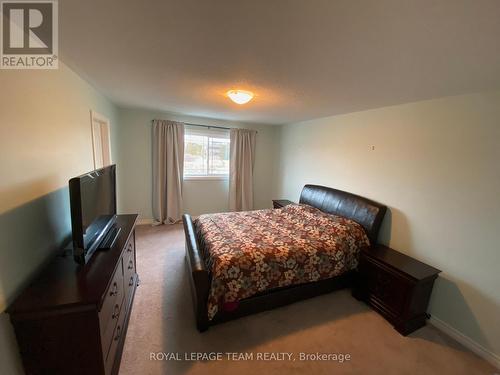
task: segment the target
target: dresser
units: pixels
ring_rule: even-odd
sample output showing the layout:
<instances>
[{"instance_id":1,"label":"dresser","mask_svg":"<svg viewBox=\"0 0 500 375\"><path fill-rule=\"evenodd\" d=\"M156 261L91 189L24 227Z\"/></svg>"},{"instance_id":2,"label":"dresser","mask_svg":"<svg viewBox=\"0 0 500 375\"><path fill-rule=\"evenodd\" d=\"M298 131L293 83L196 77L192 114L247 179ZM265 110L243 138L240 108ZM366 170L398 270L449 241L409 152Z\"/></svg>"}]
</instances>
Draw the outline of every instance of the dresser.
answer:
<instances>
[{"instance_id":1,"label":"dresser","mask_svg":"<svg viewBox=\"0 0 500 375\"><path fill-rule=\"evenodd\" d=\"M74 261L71 251L67 250L55 257L40 273L7 310L14 328L26 374L81 374L106 375L118 373L122 351L135 292L139 280L136 267L135 230L137 215L118 215L116 224L121 230L119 237L111 249L96 252L87 264L79 265Z\"/></svg>"},{"instance_id":2,"label":"dresser","mask_svg":"<svg viewBox=\"0 0 500 375\"><path fill-rule=\"evenodd\" d=\"M357 274L352 294L356 298L366 302L393 324L394 328L404 336L425 325L428 314L426 312L435 279L441 271L400 252L382 245L376 245L365 249L361 252Z\"/></svg>"}]
</instances>

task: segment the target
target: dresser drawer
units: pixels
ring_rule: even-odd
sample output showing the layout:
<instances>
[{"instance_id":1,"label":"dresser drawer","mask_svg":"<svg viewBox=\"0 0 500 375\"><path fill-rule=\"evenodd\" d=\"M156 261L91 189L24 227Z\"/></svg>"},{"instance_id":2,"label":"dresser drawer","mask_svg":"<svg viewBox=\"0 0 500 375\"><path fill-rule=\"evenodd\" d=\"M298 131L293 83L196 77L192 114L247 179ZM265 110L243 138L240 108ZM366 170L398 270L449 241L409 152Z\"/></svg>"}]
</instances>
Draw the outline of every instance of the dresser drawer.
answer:
<instances>
[{"instance_id":1,"label":"dresser drawer","mask_svg":"<svg viewBox=\"0 0 500 375\"><path fill-rule=\"evenodd\" d=\"M106 293L104 301L100 312L99 313L99 318L103 353L107 353L110 346L112 335L118 321L125 294L123 270L123 265L121 259L117 266L113 279Z\"/></svg>"},{"instance_id":2,"label":"dresser drawer","mask_svg":"<svg viewBox=\"0 0 500 375\"><path fill-rule=\"evenodd\" d=\"M133 273L129 275L125 281L126 285L125 287L127 299L129 297L132 289L133 289L135 281L135 273Z\"/></svg>"},{"instance_id":3,"label":"dresser drawer","mask_svg":"<svg viewBox=\"0 0 500 375\"><path fill-rule=\"evenodd\" d=\"M128 257L123 259L127 259L124 263L124 279L126 292L126 296L128 296L130 292L130 290L133 286L134 281L136 272L135 259L135 254L133 253L128 256Z\"/></svg>"},{"instance_id":4,"label":"dresser drawer","mask_svg":"<svg viewBox=\"0 0 500 375\"><path fill-rule=\"evenodd\" d=\"M126 250L123 256L124 262L123 260L124 272L124 280L126 292L126 296L128 296L130 290L133 285L135 277L136 270L135 261L136 257L135 256L135 240L134 236L132 236L126 246Z\"/></svg>"},{"instance_id":5,"label":"dresser drawer","mask_svg":"<svg viewBox=\"0 0 500 375\"><path fill-rule=\"evenodd\" d=\"M119 345L121 339L124 334L125 328L125 320L126 316L125 307L125 303L123 303L121 307L116 326L113 331L111 338L111 343L110 341L109 349L106 353L107 353L105 360L105 371L106 375L111 374L112 372L115 359Z\"/></svg>"},{"instance_id":6,"label":"dresser drawer","mask_svg":"<svg viewBox=\"0 0 500 375\"><path fill-rule=\"evenodd\" d=\"M125 251L123 256L125 259L128 255L126 254L134 254L135 252L135 236L133 233L132 235L127 243L125 247Z\"/></svg>"}]
</instances>

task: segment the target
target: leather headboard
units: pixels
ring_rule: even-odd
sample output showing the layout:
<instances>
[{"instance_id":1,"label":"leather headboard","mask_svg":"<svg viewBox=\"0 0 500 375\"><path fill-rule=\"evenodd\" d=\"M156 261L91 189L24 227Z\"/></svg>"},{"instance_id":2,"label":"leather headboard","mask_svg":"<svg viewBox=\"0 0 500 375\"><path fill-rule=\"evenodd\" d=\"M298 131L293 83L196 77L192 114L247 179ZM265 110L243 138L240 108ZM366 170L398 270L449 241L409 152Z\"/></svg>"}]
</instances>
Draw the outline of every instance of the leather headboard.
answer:
<instances>
[{"instance_id":1,"label":"leather headboard","mask_svg":"<svg viewBox=\"0 0 500 375\"><path fill-rule=\"evenodd\" d=\"M305 204L315 207L324 212L348 218L363 226L370 240L371 244L376 244L378 235L387 207L363 197L339 190L327 187L315 185L305 185L302 191L299 202Z\"/></svg>"}]
</instances>

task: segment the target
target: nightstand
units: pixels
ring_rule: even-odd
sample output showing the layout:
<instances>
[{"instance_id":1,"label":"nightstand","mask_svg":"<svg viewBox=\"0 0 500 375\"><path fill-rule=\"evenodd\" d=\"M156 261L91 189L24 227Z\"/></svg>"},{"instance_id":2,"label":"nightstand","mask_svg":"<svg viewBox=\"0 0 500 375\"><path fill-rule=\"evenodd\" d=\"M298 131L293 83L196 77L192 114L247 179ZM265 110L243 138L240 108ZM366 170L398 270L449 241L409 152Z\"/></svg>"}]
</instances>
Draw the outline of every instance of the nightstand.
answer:
<instances>
[{"instance_id":1,"label":"nightstand","mask_svg":"<svg viewBox=\"0 0 500 375\"><path fill-rule=\"evenodd\" d=\"M289 200L273 200L273 208L281 208L291 204L293 204L295 203Z\"/></svg>"},{"instance_id":2,"label":"nightstand","mask_svg":"<svg viewBox=\"0 0 500 375\"><path fill-rule=\"evenodd\" d=\"M399 333L405 336L423 326L428 316L426 312L435 279L441 271L406 255L383 245L376 245L361 251L357 274L352 293L354 297L367 303L387 319Z\"/></svg>"}]
</instances>

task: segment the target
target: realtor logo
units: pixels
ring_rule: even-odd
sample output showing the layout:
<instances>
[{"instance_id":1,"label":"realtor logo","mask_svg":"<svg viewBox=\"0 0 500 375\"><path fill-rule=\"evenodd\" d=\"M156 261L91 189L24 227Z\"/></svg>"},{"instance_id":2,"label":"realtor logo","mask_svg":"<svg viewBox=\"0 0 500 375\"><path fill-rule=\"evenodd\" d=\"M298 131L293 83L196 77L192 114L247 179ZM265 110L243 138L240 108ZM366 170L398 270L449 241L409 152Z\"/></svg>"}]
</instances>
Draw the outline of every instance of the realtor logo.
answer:
<instances>
[{"instance_id":1,"label":"realtor logo","mask_svg":"<svg viewBox=\"0 0 500 375\"><path fill-rule=\"evenodd\" d=\"M6 1L0 1L1 7L1 43L0 68L5 69L58 69L58 36L57 1Z\"/></svg>"}]
</instances>

